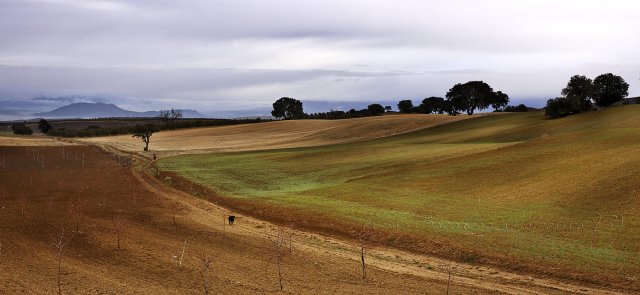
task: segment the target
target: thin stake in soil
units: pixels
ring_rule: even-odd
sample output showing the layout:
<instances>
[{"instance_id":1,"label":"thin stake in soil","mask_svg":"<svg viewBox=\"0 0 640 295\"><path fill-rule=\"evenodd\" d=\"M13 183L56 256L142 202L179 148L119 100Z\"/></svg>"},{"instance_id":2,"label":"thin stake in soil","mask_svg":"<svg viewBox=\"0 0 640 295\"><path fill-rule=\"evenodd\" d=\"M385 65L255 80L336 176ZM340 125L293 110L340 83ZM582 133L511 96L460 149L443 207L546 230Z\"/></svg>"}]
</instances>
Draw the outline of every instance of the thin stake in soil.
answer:
<instances>
[{"instance_id":1,"label":"thin stake in soil","mask_svg":"<svg viewBox=\"0 0 640 295\"><path fill-rule=\"evenodd\" d=\"M183 267L182 266L183 258L185 253L186 247L186 242L188 241L184 240L183 246L180 258L179 259L179 268Z\"/></svg>"},{"instance_id":2,"label":"thin stake in soil","mask_svg":"<svg viewBox=\"0 0 640 295\"><path fill-rule=\"evenodd\" d=\"M171 206L172 215L172 219L174 227L177 227L176 218L177 204L176 202L173 202Z\"/></svg>"},{"instance_id":3,"label":"thin stake in soil","mask_svg":"<svg viewBox=\"0 0 640 295\"><path fill-rule=\"evenodd\" d=\"M80 233L80 225L81 221L84 216L85 212L85 202L78 197L75 201L75 203L72 199L69 204L69 212L74 219L74 220L76 224L76 233Z\"/></svg>"},{"instance_id":4,"label":"thin stake in soil","mask_svg":"<svg viewBox=\"0 0 640 295\"><path fill-rule=\"evenodd\" d=\"M25 208L26 198L24 194L22 194L20 195L21 209L21 215L24 215L25 213Z\"/></svg>"},{"instance_id":5,"label":"thin stake in soil","mask_svg":"<svg viewBox=\"0 0 640 295\"><path fill-rule=\"evenodd\" d=\"M63 273L62 268L62 262L64 257L65 251L65 246L71 241L72 237L65 237L64 226L62 226L60 233L57 237L54 246L56 250L57 260L57 270L56 274L57 280L57 293L58 295L62 294L62 286L64 285L62 282L62 275L66 275L68 273Z\"/></svg>"},{"instance_id":6,"label":"thin stake in soil","mask_svg":"<svg viewBox=\"0 0 640 295\"><path fill-rule=\"evenodd\" d=\"M121 214L117 214L117 215L113 217L113 221L114 231L117 237L117 249L121 249L120 244L121 239L126 229L126 221L122 215Z\"/></svg>"},{"instance_id":7,"label":"thin stake in soil","mask_svg":"<svg viewBox=\"0 0 640 295\"><path fill-rule=\"evenodd\" d=\"M454 267L451 266L451 263L448 263L446 266L445 270L447 274L447 286L446 293L447 295L450 294L451 286L452 280L453 282L454 271Z\"/></svg>"},{"instance_id":8,"label":"thin stake in soil","mask_svg":"<svg viewBox=\"0 0 640 295\"><path fill-rule=\"evenodd\" d=\"M201 270L201 274L203 282L204 294L207 295L209 294L209 282L208 277L210 266L213 261L211 257L203 255L200 255L199 259L200 259L202 269Z\"/></svg>"},{"instance_id":9,"label":"thin stake in soil","mask_svg":"<svg viewBox=\"0 0 640 295\"><path fill-rule=\"evenodd\" d=\"M278 226L276 236L274 240L272 240L272 250L277 269L279 287L281 291L283 290L281 265L284 257L287 254L284 248L286 247L283 233L281 228Z\"/></svg>"},{"instance_id":10,"label":"thin stake in soil","mask_svg":"<svg viewBox=\"0 0 640 295\"><path fill-rule=\"evenodd\" d=\"M362 279L365 280L366 278L366 267L365 258L366 242L368 234L364 225L362 229L359 233L358 238L361 262L362 270Z\"/></svg>"}]
</instances>

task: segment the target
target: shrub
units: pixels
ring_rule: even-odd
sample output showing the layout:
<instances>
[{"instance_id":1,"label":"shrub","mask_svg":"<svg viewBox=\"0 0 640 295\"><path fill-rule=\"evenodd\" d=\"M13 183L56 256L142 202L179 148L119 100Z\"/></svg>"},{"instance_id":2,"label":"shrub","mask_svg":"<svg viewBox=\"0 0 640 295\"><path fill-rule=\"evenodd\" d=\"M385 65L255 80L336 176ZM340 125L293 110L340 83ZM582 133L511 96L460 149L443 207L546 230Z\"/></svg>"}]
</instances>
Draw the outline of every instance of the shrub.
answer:
<instances>
[{"instance_id":1,"label":"shrub","mask_svg":"<svg viewBox=\"0 0 640 295\"><path fill-rule=\"evenodd\" d=\"M12 124L12 130L14 134L21 135L31 135L34 133L33 132L32 128L31 128L24 123L14 123L16 124Z\"/></svg>"}]
</instances>

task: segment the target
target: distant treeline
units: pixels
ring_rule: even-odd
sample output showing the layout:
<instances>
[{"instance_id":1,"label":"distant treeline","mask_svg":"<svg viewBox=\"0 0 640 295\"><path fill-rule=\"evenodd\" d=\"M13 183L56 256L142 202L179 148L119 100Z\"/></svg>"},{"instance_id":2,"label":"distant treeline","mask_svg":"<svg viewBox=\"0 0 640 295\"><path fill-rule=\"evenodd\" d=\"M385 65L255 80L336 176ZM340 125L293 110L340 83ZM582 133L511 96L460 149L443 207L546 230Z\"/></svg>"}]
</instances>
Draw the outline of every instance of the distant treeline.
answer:
<instances>
[{"instance_id":1,"label":"distant treeline","mask_svg":"<svg viewBox=\"0 0 640 295\"><path fill-rule=\"evenodd\" d=\"M398 111L402 113L445 114L455 116L464 113L471 115L476 111L492 108L497 112L526 112L531 109L522 104L517 106L509 106L509 96L505 93L501 91L496 91L486 83L482 81L470 81L466 83L459 83L455 85L446 93L445 97L430 97L423 99L419 105L414 105L412 100L407 99L399 101L397 105ZM276 118L291 119L343 119L381 115L392 110L392 106L383 106L379 104L371 104L365 109L358 110L354 109L347 111L332 110L328 112L324 112L308 114L304 112L302 102L294 98L286 97L282 97L273 103L272 115Z\"/></svg>"},{"instance_id":2,"label":"distant treeline","mask_svg":"<svg viewBox=\"0 0 640 295\"><path fill-rule=\"evenodd\" d=\"M104 136L130 134L135 134L143 125L153 124L159 130L166 130L181 129L199 127L216 126L233 125L255 123L270 121L259 118L254 119L214 119L188 120L182 119L164 123L154 123L138 124L133 126L111 127L103 128L99 126L90 126L85 129L72 129L60 128L48 130L47 134L52 136L69 137L87 137Z\"/></svg>"}]
</instances>

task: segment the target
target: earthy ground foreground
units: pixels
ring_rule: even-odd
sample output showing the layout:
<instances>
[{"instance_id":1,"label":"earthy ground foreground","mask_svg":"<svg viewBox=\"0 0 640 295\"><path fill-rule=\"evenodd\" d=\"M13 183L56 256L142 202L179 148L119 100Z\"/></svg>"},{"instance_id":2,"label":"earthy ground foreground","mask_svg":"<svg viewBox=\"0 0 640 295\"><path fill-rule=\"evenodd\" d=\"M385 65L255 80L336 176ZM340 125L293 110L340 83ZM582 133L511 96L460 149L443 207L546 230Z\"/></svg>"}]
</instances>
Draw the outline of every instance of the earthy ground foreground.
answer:
<instances>
[{"instance_id":1,"label":"earthy ground foreground","mask_svg":"<svg viewBox=\"0 0 640 295\"><path fill-rule=\"evenodd\" d=\"M152 136L150 147L154 152L163 156L187 153L203 153L215 151L238 151L302 147L325 145L354 142L404 133L437 125L470 118L469 116L425 115L415 114L411 115L391 115L342 120L313 120L281 121L241 125L197 128L160 132ZM124 151L137 152L141 150L140 140L129 135L80 139L85 142L109 145Z\"/></svg>"},{"instance_id":2,"label":"earthy ground foreground","mask_svg":"<svg viewBox=\"0 0 640 295\"><path fill-rule=\"evenodd\" d=\"M212 261L207 277L211 293L240 294L279 293L272 241L278 232L274 225L241 215L234 226L225 225L224 218L229 212L207 201L175 190L129 164L137 162L125 156L116 156L95 147L79 146L3 146L0 152L0 294L53 294L57 292L58 254L56 245L61 239L65 243L60 275L62 292L66 294L204 294L201 257L210 257ZM452 294L508 293L517 294L564 294L570 292L594 294L614 294L607 291L569 285L552 280L533 278L477 266L459 264L382 248L367 249L369 266L366 280L362 280L357 247L352 241L344 241L304 232L288 230L282 234L287 241L291 237L293 248L290 254L287 246L282 265L284 293L299 294L335 293L346 294L444 294L449 287ZM120 250L117 246L116 224L123 224Z\"/></svg>"}]
</instances>

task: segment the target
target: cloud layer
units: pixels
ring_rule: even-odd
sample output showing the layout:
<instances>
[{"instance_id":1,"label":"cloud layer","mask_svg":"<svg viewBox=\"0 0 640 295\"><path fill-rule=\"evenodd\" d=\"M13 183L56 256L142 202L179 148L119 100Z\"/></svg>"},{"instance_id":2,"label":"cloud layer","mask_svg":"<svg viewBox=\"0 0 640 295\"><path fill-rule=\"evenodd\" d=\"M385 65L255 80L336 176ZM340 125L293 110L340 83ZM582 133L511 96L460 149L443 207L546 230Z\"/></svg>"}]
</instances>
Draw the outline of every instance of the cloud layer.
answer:
<instances>
[{"instance_id":1,"label":"cloud layer","mask_svg":"<svg viewBox=\"0 0 640 295\"><path fill-rule=\"evenodd\" d=\"M134 110L174 107L195 108L208 112L266 107L280 96L291 96L310 101L387 101L408 98L417 100L432 95L441 96L455 83L481 79L506 92L514 99L540 105L547 98L556 96L571 75L579 73L593 77L606 71L622 75L631 85L631 95L640 95L638 76L640 65L640 2L619 0L607 1L391 1L292 1L282 0L188 1L34 0L26 1L0 0L0 86L0 101L26 101L38 97L97 97L118 102Z\"/></svg>"}]
</instances>

